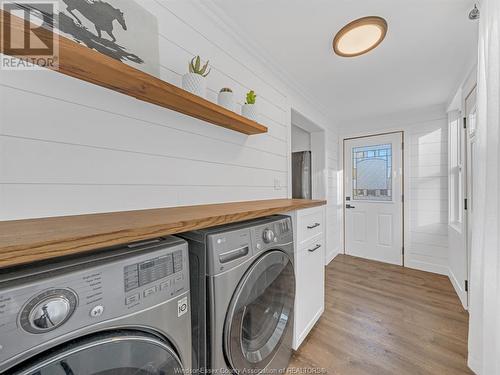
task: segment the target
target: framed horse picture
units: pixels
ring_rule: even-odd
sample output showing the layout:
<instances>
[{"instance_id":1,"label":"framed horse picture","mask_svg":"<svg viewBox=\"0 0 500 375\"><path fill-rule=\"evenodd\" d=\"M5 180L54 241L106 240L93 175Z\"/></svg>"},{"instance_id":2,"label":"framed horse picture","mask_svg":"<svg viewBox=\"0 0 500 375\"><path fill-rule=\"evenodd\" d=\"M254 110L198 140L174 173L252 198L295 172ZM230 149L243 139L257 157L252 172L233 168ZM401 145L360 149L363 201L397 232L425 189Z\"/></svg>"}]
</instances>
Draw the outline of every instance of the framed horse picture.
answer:
<instances>
[{"instance_id":1,"label":"framed horse picture","mask_svg":"<svg viewBox=\"0 0 500 375\"><path fill-rule=\"evenodd\" d=\"M54 3L55 7L54 14L47 14L37 5L39 1L20 2L19 6L34 9L45 20L50 19L54 30L64 36L88 47L157 77L160 75L159 58L159 42L158 25L156 17L141 6L140 1L130 0L46 0L45 3Z\"/></svg>"}]
</instances>

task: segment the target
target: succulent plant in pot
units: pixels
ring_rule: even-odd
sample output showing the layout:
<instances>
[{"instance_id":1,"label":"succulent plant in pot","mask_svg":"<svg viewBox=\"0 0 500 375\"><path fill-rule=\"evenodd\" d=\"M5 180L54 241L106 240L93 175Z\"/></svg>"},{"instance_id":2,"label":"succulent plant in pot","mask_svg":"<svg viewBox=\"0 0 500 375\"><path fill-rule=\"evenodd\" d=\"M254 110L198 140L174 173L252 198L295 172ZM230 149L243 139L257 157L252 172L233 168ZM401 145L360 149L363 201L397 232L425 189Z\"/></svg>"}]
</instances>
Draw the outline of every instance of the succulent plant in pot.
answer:
<instances>
[{"instance_id":1,"label":"succulent plant in pot","mask_svg":"<svg viewBox=\"0 0 500 375\"><path fill-rule=\"evenodd\" d=\"M250 90L246 95L246 101L244 105L242 107L242 115L252 120L257 121L258 114L257 110L256 101L257 96L253 90Z\"/></svg>"},{"instance_id":2,"label":"succulent plant in pot","mask_svg":"<svg viewBox=\"0 0 500 375\"><path fill-rule=\"evenodd\" d=\"M230 88L225 87L221 89L218 95L218 104L223 107L229 110L234 111L235 104L233 92Z\"/></svg>"},{"instance_id":3,"label":"succulent plant in pot","mask_svg":"<svg viewBox=\"0 0 500 375\"><path fill-rule=\"evenodd\" d=\"M199 96L204 97L206 96L206 78L210 72L209 65L209 61L202 65L200 56L196 56L190 61L189 66L189 73L183 75L182 80L182 85L183 89L192 93Z\"/></svg>"}]
</instances>

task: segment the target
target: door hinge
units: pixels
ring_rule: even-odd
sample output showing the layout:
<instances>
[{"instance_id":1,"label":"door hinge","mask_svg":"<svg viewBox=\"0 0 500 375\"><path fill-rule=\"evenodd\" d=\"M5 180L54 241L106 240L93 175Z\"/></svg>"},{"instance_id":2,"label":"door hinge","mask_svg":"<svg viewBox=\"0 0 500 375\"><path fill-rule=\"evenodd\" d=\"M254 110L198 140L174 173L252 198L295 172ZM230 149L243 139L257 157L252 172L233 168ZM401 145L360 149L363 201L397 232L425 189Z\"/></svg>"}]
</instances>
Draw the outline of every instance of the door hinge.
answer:
<instances>
[{"instance_id":1,"label":"door hinge","mask_svg":"<svg viewBox=\"0 0 500 375\"><path fill-rule=\"evenodd\" d=\"M467 210L467 198L465 198L464 201L464 210Z\"/></svg>"},{"instance_id":2,"label":"door hinge","mask_svg":"<svg viewBox=\"0 0 500 375\"><path fill-rule=\"evenodd\" d=\"M402 142L401 147L403 151L404 149L404 142Z\"/></svg>"},{"instance_id":3,"label":"door hinge","mask_svg":"<svg viewBox=\"0 0 500 375\"><path fill-rule=\"evenodd\" d=\"M468 288L469 290L468 285L468 280L465 280L465 284L464 282L465 286L465 291L468 292Z\"/></svg>"},{"instance_id":4,"label":"door hinge","mask_svg":"<svg viewBox=\"0 0 500 375\"><path fill-rule=\"evenodd\" d=\"M401 197L403 204L404 202L404 194L402 194Z\"/></svg>"},{"instance_id":5,"label":"door hinge","mask_svg":"<svg viewBox=\"0 0 500 375\"><path fill-rule=\"evenodd\" d=\"M402 250L402 254L404 257L405 251L405 249L403 245Z\"/></svg>"},{"instance_id":6,"label":"door hinge","mask_svg":"<svg viewBox=\"0 0 500 375\"><path fill-rule=\"evenodd\" d=\"M463 128L466 129L467 127L467 119L465 116L463 119Z\"/></svg>"}]
</instances>

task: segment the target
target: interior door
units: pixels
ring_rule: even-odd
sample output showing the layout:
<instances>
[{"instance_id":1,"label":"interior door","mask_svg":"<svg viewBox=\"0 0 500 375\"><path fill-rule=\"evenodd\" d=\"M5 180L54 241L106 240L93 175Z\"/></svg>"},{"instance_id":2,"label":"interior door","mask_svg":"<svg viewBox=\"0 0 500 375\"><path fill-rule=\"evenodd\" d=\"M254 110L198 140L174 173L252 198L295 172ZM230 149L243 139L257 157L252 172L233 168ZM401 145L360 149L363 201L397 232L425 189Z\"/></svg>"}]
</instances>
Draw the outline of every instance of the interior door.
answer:
<instances>
[{"instance_id":1,"label":"interior door","mask_svg":"<svg viewBox=\"0 0 500 375\"><path fill-rule=\"evenodd\" d=\"M476 88L474 88L465 100L465 107L466 129L467 141L466 152L467 156L466 171L466 192L467 206L466 210L467 230L467 279L470 280L470 255L472 240L472 225L471 220L474 208L473 193L474 163L476 159L475 154L476 150L475 143L476 117ZM467 304L469 307L470 295L470 285L468 285L467 292Z\"/></svg>"},{"instance_id":2,"label":"interior door","mask_svg":"<svg viewBox=\"0 0 500 375\"><path fill-rule=\"evenodd\" d=\"M344 149L345 239L345 254L356 256L399 265L403 265L403 168L402 153L403 145L402 132L349 139L344 140Z\"/></svg>"}]
</instances>

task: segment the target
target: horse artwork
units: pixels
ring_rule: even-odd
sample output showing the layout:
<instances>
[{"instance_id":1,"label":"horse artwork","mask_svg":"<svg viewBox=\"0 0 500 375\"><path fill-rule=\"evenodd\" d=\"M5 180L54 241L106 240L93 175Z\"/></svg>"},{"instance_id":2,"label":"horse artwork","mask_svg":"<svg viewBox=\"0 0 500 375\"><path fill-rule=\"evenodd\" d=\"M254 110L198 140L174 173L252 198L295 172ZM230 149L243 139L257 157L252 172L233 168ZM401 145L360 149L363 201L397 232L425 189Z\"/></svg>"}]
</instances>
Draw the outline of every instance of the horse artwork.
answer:
<instances>
[{"instance_id":1,"label":"horse artwork","mask_svg":"<svg viewBox=\"0 0 500 375\"><path fill-rule=\"evenodd\" d=\"M111 37L113 42L116 42L116 38L113 34L113 21L116 20L121 25L124 30L128 30L124 18L124 13L119 9L115 8L108 3L99 0L97 1L91 2L84 0L62 0L66 5L66 9L82 26L82 22L74 12L76 10L93 23L99 38L101 38L102 32L103 30Z\"/></svg>"},{"instance_id":2,"label":"horse artwork","mask_svg":"<svg viewBox=\"0 0 500 375\"><path fill-rule=\"evenodd\" d=\"M134 0L59 0L59 14L57 27L61 34L73 40L99 52L121 61L155 76L159 77L158 27L156 17L147 11Z\"/></svg>"}]
</instances>

